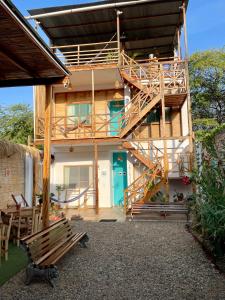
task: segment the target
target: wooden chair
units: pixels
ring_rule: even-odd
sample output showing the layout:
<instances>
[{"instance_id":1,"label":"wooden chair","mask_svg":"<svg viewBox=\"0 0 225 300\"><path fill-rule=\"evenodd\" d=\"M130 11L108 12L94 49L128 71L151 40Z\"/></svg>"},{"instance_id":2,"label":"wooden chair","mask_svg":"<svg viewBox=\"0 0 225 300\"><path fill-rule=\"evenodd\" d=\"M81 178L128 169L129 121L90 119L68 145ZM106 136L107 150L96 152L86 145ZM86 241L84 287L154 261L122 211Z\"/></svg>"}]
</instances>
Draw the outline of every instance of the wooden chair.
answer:
<instances>
[{"instance_id":1,"label":"wooden chair","mask_svg":"<svg viewBox=\"0 0 225 300\"><path fill-rule=\"evenodd\" d=\"M15 213L14 216L12 224L14 240L16 240L17 247L18 246L20 245L20 240L21 238L29 235L41 230L41 211L42 211L41 207L24 208L20 207L19 207L16 215Z\"/></svg>"},{"instance_id":2,"label":"wooden chair","mask_svg":"<svg viewBox=\"0 0 225 300\"><path fill-rule=\"evenodd\" d=\"M22 194L17 195L11 194L12 198L14 201L16 206L25 207L29 207L28 203Z\"/></svg>"},{"instance_id":3,"label":"wooden chair","mask_svg":"<svg viewBox=\"0 0 225 300\"><path fill-rule=\"evenodd\" d=\"M3 212L1 212L1 219L2 221L0 227L0 262L1 260L1 255L3 251L5 257L6 262L8 259L8 247L10 234L12 222L12 214L10 215L6 214Z\"/></svg>"}]
</instances>

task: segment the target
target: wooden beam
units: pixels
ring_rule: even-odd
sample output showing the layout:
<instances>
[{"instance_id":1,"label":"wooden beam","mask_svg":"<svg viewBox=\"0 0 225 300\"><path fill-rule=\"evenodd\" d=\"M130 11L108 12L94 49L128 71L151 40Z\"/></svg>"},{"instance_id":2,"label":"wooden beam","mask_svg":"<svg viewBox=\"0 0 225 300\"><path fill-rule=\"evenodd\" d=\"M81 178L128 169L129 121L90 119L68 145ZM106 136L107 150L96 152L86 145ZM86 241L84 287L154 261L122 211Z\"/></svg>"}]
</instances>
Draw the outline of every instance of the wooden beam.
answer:
<instances>
[{"instance_id":1,"label":"wooden beam","mask_svg":"<svg viewBox=\"0 0 225 300\"><path fill-rule=\"evenodd\" d=\"M92 89L91 93L92 91L92 130L95 134L96 130L96 117L95 102L95 87L94 83L95 85L94 78L95 80L94 75L94 71L92 68L91 73L91 79L92 77L91 81L92 81L91 83Z\"/></svg>"},{"instance_id":2,"label":"wooden beam","mask_svg":"<svg viewBox=\"0 0 225 300\"><path fill-rule=\"evenodd\" d=\"M177 31L177 45L178 55L178 59L181 59L181 50L180 35L180 28L178 28Z\"/></svg>"},{"instance_id":3,"label":"wooden beam","mask_svg":"<svg viewBox=\"0 0 225 300\"><path fill-rule=\"evenodd\" d=\"M76 145L92 145L95 143L99 145L99 144L108 145L116 143L114 144L119 144L124 142L128 140L124 139L121 139L117 137L110 137L106 138L100 138L92 139L94 138L76 139L62 139L52 140L51 143L53 145L63 145L67 146ZM164 137L152 138L136 138L129 140L135 142L139 141L141 142L154 141L173 140L181 140L181 141L185 140L189 138L189 134L188 136L180 136L168 137L162 138ZM44 140L42 139L36 139L35 141L35 145L42 145L44 144Z\"/></svg>"},{"instance_id":4,"label":"wooden beam","mask_svg":"<svg viewBox=\"0 0 225 300\"><path fill-rule=\"evenodd\" d=\"M112 23L116 20L112 19L111 20L95 22L90 22L78 24L67 24L55 26L49 26L44 29L45 30L49 32L50 32L51 29L66 28L75 28L80 27L84 28L86 26L95 26L100 25L104 26L104 24ZM173 12L169 13L161 14L142 16L134 17L124 18L126 19L121 19L121 23L123 24L125 23L129 23L133 21L135 22L138 20L144 20L149 19L149 20L158 18L162 17L164 18L170 16L174 16L176 17L180 15L181 14L176 12Z\"/></svg>"},{"instance_id":5,"label":"wooden beam","mask_svg":"<svg viewBox=\"0 0 225 300\"><path fill-rule=\"evenodd\" d=\"M94 170L95 176L95 181L94 179L95 183L95 210L96 214L99 214L99 198L98 181L98 147L96 143L94 145L94 160L95 166Z\"/></svg>"},{"instance_id":6,"label":"wooden beam","mask_svg":"<svg viewBox=\"0 0 225 300\"><path fill-rule=\"evenodd\" d=\"M122 11L121 13L118 9L116 12L116 16L117 32L117 46L119 55L118 60L118 64L120 67L121 63L121 52L120 37L120 14L122 14Z\"/></svg>"},{"instance_id":7,"label":"wooden beam","mask_svg":"<svg viewBox=\"0 0 225 300\"><path fill-rule=\"evenodd\" d=\"M57 84L58 81L62 82L61 81L60 77L53 78L27 78L9 79L7 78L3 80L0 79L0 87L12 87L25 86L44 85Z\"/></svg>"},{"instance_id":8,"label":"wooden beam","mask_svg":"<svg viewBox=\"0 0 225 300\"><path fill-rule=\"evenodd\" d=\"M189 141L189 145L191 156L193 153L193 141L192 114L192 107L190 91L190 84L189 73L188 62L189 58L188 47L187 25L186 18L186 8L185 1L183 1L182 10L183 14L184 32L185 50L185 65L186 77L187 95L188 116L189 132L189 136L190 136Z\"/></svg>"},{"instance_id":9,"label":"wooden beam","mask_svg":"<svg viewBox=\"0 0 225 300\"><path fill-rule=\"evenodd\" d=\"M78 39L80 40L79 44L82 44L81 39L87 40L88 37L90 39L89 43L91 43L91 40L96 40L96 37L92 34L76 36L74 34L72 35L68 35L64 37L60 37L53 39L56 41L68 39L72 39L70 40L73 41L73 43ZM96 36L105 36L105 38L104 40L112 38L112 35L116 33L111 31L110 32L102 33L101 33ZM151 37L148 39L155 39L165 37L174 37L174 34L170 34L169 35L165 35L159 36ZM131 32L131 33L135 30L146 30L149 28L145 27L143 28L138 28L130 30ZM132 40L126 39L124 40L129 42ZM133 35L132 33L132 37L133 39Z\"/></svg>"},{"instance_id":10,"label":"wooden beam","mask_svg":"<svg viewBox=\"0 0 225 300\"><path fill-rule=\"evenodd\" d=\"M188 51L188 45L187 30L186 12L186 8L184 0L183 2L182 8L183 16L183 21L184 37L184 43L185 53L185 57L187 60L189 56Z\"/></svg>"},{"instance_id":11,"label":"wooden beam","mask_svg":"<svg viewBox=\"0 0 225 300\"><path fill-rule=\"evenodd\" d=\"M36 204L36 193L37 195L39 191L38 190L38 178L39 180L38 171L38 166L39 168L38 164L39 158L38 150L36 151L38 152L33 155L33 190L32 201L32 205L35 206Z\"/></svg>"},{"instance_id":12,"label":"wooden beam","mask_svg":"<svg viewBox=\"0 0 225 300\"><path fill-rule=\"evenodd\" d=\"M167 148L166 131L166 127L165 108L165 104L164 85L164 73L162 69L162 65L160 65L160 84L161 102L161 112L162 118L161 131L163 139L163 145L164 149L163 153L164 167L163 165L164 173L165 184L166 194L167 200L169 200L169 187L168 174L169 170L168 157Z\"/></svg>"},{"instance_id":13,"label":"wooden beam","mask_svg":"<svg viewBox=\"0 0 225 300\"><path fill-rule=\"evenodd\" d=\"M42 190L43 197L43 201L42 220L43 228L44 228L48 227L49 223L49 209L50 201L49 197L50 191L50 174L51 152L51 112L52 92L52 88L49 84L46 88L45 110L45 119L44 140L44 150L43 171L43 192Z\"/></svg>"},{"instance_id":14,"label":"wooden beam","mask_svg":"<svg viewBox=\"0 0 225 300\"><path fill-rule=\"evenodd\" d=\"M37 73L23 62L18 58L17 58L15 54L11 54L8 49L2 49L2 44L1 46L0 55L2 56L17 68L24 72L32 78L35 77L40 77Z\"/></svg>"}]
</instances>

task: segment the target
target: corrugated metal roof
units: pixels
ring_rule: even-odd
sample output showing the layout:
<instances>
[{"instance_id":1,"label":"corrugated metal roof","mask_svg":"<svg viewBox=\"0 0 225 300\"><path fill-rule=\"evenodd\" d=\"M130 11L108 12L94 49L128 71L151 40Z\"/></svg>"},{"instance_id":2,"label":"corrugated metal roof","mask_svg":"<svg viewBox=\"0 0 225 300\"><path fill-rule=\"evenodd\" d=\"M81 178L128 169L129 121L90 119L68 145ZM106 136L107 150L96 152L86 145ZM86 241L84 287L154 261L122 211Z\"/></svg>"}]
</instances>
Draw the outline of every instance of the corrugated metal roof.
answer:
<instances>
[{"instance_id":1,"label":"corrugated metal roof","mask_svg":"<svg viewBox=\"0 0 225 300\"><path fill-rule=\"evenodd\" d=\"M158 0L143 4L137 4L132 6L122 7L120 10L124 13L120 16L121 24L121 32L126 51L149 53L154 53L158 56L173 56L174 43L177 29L182 23L180 7L182 6L182 0ZM52 17L44 17L39 20L42 27L51 40L53 44L58 46L65 45L102 42L109 41L116 32L116 13L114 8L100 10L96 10L88 13L84 12L80 13L63 15ZM124 2L124 0L120 0L114 1L111 0L85 4L46 8L30 10L30 15L45 13L95 5Z\"/></svg>"},{"instance_id":2,"label":"corrugated metal roof","mask_svg":"<svg viewBox=\"0 0 225 300\"><path fill-rule=\"evenodd\" d=\"M1 67L0 78L0 87L22 85L48 84L53 82L69 74L65 67L51 51L51 50L41 39L12 3L7 0L0 0L0 63Z\"/></svg>"}]
</instances>

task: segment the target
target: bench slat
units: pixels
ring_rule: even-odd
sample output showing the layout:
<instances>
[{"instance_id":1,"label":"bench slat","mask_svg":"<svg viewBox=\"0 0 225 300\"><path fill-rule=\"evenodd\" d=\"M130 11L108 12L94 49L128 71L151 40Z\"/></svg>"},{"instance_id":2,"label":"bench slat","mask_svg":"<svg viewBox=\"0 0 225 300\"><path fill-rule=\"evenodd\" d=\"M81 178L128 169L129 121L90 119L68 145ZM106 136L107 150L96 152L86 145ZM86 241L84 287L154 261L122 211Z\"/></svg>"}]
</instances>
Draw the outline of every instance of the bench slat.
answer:
<instances>
[{"instance_id":1,"label":"bench slat","mask_svg":"<svg viewBox=\"0 0 225 300\"><path fill-rule=\"evenodd\" d=\"M44 238L33 242L29 247L31 253L34 259L36 259L39 257L40 257L46 253L56 245L62 240L66 240L64 239L71 235L72 235L72 231L69 225L68 223L68 226L64 228L62 227L58 228L61 230L56 230L55 228L53 232L49 232Z\"/></svg>"},{"instance_id":2,"label":"bench slat","mask_svg":"<svg viewBox=\"0 0 225 300\"><path fill-rule=\"evenodd\" d=\"M48 252L37 260L36 262L35 260L35 264L38 265L46 259L57 250L64 244L68 241L72 239L73 236L69 236L68 238L58 244Z\"/></svg>"},{"instance_id":3,"label":"bench slat","mask_svg":"<svg viewBox=\"0 0 225 300\"><path fill-rule=\"evenodd\" d=\"M43 236L44 235L50 231L55 228L61 223L63 223L64 224L69 222L64 218L60 220L55 222L52 224L47 228L41 231L39 231L39 232L28 236L22 239L21 238L21 242L31 243L31 242L39 237Z\"/></svg>"},{"instance_id":4,"label":"bench slat","mask_svg":"<svg viewBox=\"0 0 225 300\"><path fill-rule=\"evenodd\" d=\"M70 241L66 243L64 247L59 248L57 252L50 257L48 259L41 263L41 266L52 265L54 264L65 254L75 245L88 233L84 232L83 233L79 233L75 234L75 235Z\"/></svg>"}]
</instances>

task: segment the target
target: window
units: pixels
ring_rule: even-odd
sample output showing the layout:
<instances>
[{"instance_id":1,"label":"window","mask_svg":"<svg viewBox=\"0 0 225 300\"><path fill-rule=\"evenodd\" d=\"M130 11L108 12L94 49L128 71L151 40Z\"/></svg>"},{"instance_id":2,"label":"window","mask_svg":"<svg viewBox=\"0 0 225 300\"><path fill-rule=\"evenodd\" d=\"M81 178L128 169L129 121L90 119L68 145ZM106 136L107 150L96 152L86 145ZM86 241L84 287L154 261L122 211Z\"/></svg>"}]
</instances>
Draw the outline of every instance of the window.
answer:
<instances>
[{"instance_id":1,"label":"window","mask_svg":"<svg viewBox=\"0 0 225 300\"><path fill-rule=\"evenodd\" d=\"M90 119L91 111L91 104L89 103L79 103L75 104L72 104L67 106L67 116L69 119L69 123L78 124L82 122L83 123L89 125L91 124L91 117Z\"/></svg>"},{"instance_id":2,"label":"window","mask_svg":"<svg viewBox=\"0 0 225 300\"><path fill-rule=\"evenodd\" d=\"M169 107L165 107L165 121L167 122L171 122L171 108Z\"/></svg>"},{"instance_id":3,"label":"window","mask_svg":"<svg viewBox=\"0 0 225 300\"><path fill-rule=\"evenodd\" d=\"M152 111L147 115L146 122L147 123L160 123L160 109L156 109ZM171 122L171 108L169 107L165 107L165 121L167 122Z\"/></svg>"},{"instance_id":4,"label":"window","mask_svg":"<svg viewBox=\"0 0 225 300\"><path fill-rule=\"evenodd\" d=\"M159 109L156 109L152 111L147 115L146 122L147 123L159 123L160 121L160 113Z\"/></svg>"},{"instance_id":5,"label":"window","mask_svg":"<svg viewBox=\"0 0 225 300\"><path fill-rule=\"evenodd\" d=\"M64 182L65 188L70 189L84 189L90 186L93 181L93 167L91 166L65 166L64 169Z\"/></svg>"}]
</instances>

